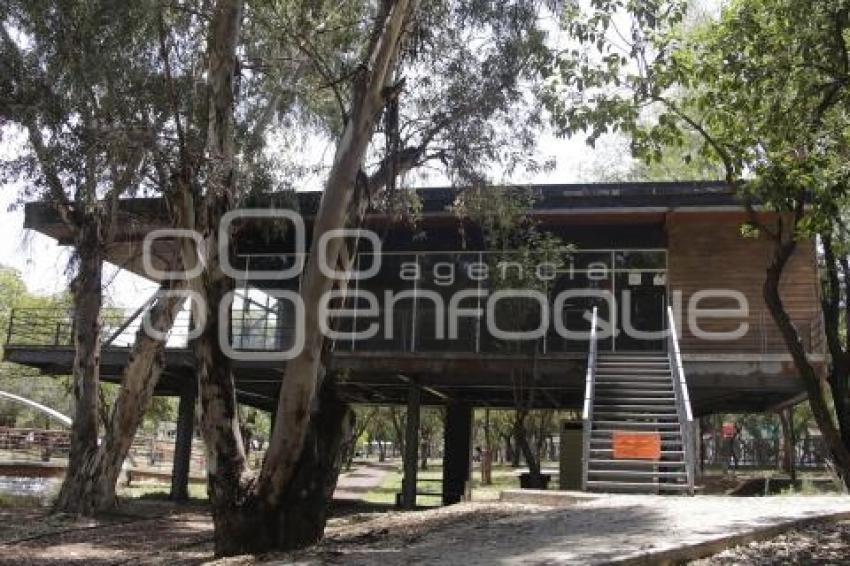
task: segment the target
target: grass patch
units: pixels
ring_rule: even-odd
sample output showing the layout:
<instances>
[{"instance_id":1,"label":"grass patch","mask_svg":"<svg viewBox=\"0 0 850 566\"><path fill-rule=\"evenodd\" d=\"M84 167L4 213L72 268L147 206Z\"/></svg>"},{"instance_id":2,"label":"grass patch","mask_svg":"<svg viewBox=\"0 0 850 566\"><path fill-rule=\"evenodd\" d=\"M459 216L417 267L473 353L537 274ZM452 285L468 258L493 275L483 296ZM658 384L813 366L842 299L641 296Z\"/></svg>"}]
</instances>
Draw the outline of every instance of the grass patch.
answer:
<instances>
[{"instance_id":1,"label":"grass patch","mask_svg":"<svg viewBox=\"0 0 850 566\"><path fill-rule=\"evenodd\" d=\"M50 505L52 498L53 497L32 495L20 495L4 493L0 493L0 508L31 508L46 507Z\"/></svg>"},{"instance_id":2,"label":"grass patch","mask_svg":"<svg viewBox=\"0 0 850 566\"><path fill-rule=\"evenodd\" d=\"M441 482L432 480L439 480L443 477L441 468L432 465L427 471L420 470L417 475L417 491L421 494L426 492L430 495L417 495L417 505L428 506L440 505L442 500L441 489ZM402 488L402 472L400 464L387 474L380 486L371 490L365 495L364 500L369 503L389 505L396 505L396 494L400 493Z\"/></svg>"},{"instance_id":3,"label":"grass patch","mask_svg":"<svg viewBox=\"0 0 850 566\"><path fill-rule=\"evenodd\" d=\"M476 467L472 473L473 501L491 501L498 500L501 491L519 488L519 469L504 465L493 466L492 473L492 485L485 485L481 484L480 470ZM442 485L440 481L432 481L442 479L442 470L439 464L432 464L427 471L419 470L417 476L419 493L429 493L429 495L417 495L417 503L423 506L440 505L442 498ZM389 472L380 486L371 490L365 495L364 500L370 503L392 505L396 504L396 494L401 492L403 475L400 463L393 470Z\"/></svg>"},{"instance_id":4,"label":"grass patch","mask_svg":"<svg viewBox=\"0 0 850 566\"><path fill-rule=\"evenodd\" d=\"M520 470L509 466L501 465L493 465L491 476L492 483L489 485L482 485L480 469L477 468L473 470L473 479L472 483L473 491L473 501L489 501L498 500L500 493L505 490L516 489L520 487L518 474Z\"/></svg>"}]
</instances>

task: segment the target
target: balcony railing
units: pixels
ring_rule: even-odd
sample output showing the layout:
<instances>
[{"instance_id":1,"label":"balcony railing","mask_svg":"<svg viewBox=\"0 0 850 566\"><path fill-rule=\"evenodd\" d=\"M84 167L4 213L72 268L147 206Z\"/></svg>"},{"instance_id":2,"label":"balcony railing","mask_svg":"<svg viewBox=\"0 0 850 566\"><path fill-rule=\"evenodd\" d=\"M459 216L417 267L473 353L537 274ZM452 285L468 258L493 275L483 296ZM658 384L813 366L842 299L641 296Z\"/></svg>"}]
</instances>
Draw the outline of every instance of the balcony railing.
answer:
<instances>
[{"instance_id":1,"label":"balcony railing","mask_svg":"<svg viewBox=\"0 0 850 566\"><path fill-rule=\"evenodd\" d=\"M372 338L360 340L340 339L334 342L335 351L345 352L456 353L491 354L532 354L536 351L538 355L581 354L587 352L588 340L566 340L551 329L539 340L517 341L496 339L480 318L459 317L457 338L439 337L435 325L440 319L426 301L408 301L409 305L396 307L390 318L383 312L369 320L341 319L337 329L342 332L362 330L376 320L381 324L380 332ZM273 352L287 351L293 345L296 330L287 303L252 299L237 303L232 308L231 343L234 350ZM66 309L20 308L12 310L6 336L7 346L28 347L73 347L73 313ZM757 311L747 317L748 331L740 339L719 341L699 339L687 330L681 331L680 343L683 354L719 353L732 354L785 354L788 350L768 311ZM133 345L142 320L142 310L129 315L112 309L102 315L102 341L109 347L128 348ZM791 313L807 351L816 354L825 353L825 339L820 315ZM167 346L171 348L187 348L190 331L190 318L188 312L183 312L178 317L169 335ZM571 330L588 332L590 328L589 318L582 309L566 309L561 313ZM612 341L599 339L599 351L612 350ZM683 316L682 326L687 329L687 316ZM499 322L508 328L511 321ZM447 316L443 316L442 325L446 325Z\"/></svg>"}]
</instances>

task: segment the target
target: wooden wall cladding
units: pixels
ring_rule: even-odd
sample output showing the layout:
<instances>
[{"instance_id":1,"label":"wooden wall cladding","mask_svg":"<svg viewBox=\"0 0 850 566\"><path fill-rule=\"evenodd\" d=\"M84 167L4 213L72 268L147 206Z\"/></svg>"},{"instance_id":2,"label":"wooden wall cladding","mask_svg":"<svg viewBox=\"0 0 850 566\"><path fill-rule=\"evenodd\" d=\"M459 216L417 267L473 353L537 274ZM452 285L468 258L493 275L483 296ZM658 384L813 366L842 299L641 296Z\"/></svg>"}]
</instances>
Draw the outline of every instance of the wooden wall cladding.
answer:
<instances>
[{"instance_id":1,"label":"wooden wall cladding","mask_svg":"<svg viewBox=\"0 0 850 566\"><path fill-rule=\"evenodd\" d=\"M741 236L741 225L747 219L740 213L700 213L679 212L668 214L666 223L668 243L668 280L671 293L678 291L682 294L683 313L681 345L684 352L784 352L785 348L780 335L767 310L762 295L762 287L773 244L763 235L757 238ZM799 329L804 342L811 351L818 351L822 343L822 327L820 323L819 293L815 241L801 242L785 270L781 284L782 296L791 317ZM742 339L717 342L701 339L694 335L687 321L687 309L693 294L706 289L729 289L741 292L749 304L748 331ZM730 331L738 327L741 320L703 319L700 324L701 329L717 332ZM702 308L728 308L736 306L732 300L704 299L698 304Z\"/></svg>"}]
</instances>

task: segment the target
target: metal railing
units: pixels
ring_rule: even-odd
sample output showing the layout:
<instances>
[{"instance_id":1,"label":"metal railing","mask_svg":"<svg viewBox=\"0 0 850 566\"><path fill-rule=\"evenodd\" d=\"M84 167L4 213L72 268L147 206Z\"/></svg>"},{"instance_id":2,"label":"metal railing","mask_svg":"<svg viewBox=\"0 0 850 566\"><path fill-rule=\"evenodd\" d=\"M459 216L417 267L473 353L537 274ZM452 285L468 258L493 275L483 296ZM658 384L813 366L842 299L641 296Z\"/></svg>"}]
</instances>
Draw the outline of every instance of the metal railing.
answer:
<instances>
[{"instance_id":1,"label":"metal railing","mask_svg":"<svg viewBox=\"0 0 850 566\"><path fill-rule=\"evenodd\" d=\"M695 428L687 384L683 368L675 317L672 307L668 307L667 311L668 323L668 352L676 401L676 405L681 429L683 452L685 460L688 489L690 495L694 494L696 464L695 455Z\"/></svg>"},{"instance_id":2,"label":"metal railing","mask_svg":"<svg viewBox=\"0 0 850 566\"><path fill-rule=\"evenodd\" d=\"M720 340L700 338L694 335L694 330L689 323L685 312L682 317L682 326L680 330L679 343L690 353L696 354L705 353L777 354L787 354L788 350L781 332L775 323L770 312L765 309L751 309L746 316L740 317L721 318L713 320L701 320L698 324L701 329L713 333L734 331L741 323L747 324L747 331L743 336L730 340ZM823 354L826 350L825 336L822 316L818 309L789 309L788 314L807 352L813 354Z\"/></svg>"},{"instance_id":3,"label":"metal railing","mask_svg":"<svg viewBox=\"0 0 850 566\"><path fill-rule=\"evenodd\" d=\"M360 340L335 340L335 350L341 352L372 352L417 353L444 352L487 354L511 353L532 355L538 345L533 341L520 342L500 340L490 334L482 320L466 316L458 318L458 338L445 339L445 328L450 312L435 309L433 302L415 297L395 306L390 317L381 309L377 318L356 317L340 320L339 330L345 332L362 331L377 320L380 332L372 338ZM267 297L267 305L253 299L238 300L232 308L231 341L235 350L278 352L288 350L294 340L296 329L293 322L291 304ZM690 354L787 354L787 347L768 311L752 311L743 321L748 324L747 333L735 340L711 340L698 338L693 335L684 315L679 343ZM12 310L5 342L11 346L73 346L73 314L70 309L18 308ZM117 309L105 309L101 317L103 344L114 347L132 347L146 308L140 308L130 314ZM808 311L789 312L808 352L819 355L825 352L823 324L819 314ZM541 340L543 356L566 354L577 355L588 351L587 341L560 337L551 326ZM188 312L183 312L176 320L169 334L168 348L186 348L191 324ZM559 314L569 329L576 331L589 330L587 316L589 307L563 309ZM699 322L710 332L728 332L742 323L734 319L724 320L718 319ZM498 315L501 330L516 331L535 327L537 320L521 321ZM611 349L613 341L609 337L596 348ZM483 309L484 305L471 300L467 306ZM437 330L441 324L443 337Z\"/></svg>"},{"instance_id":4,"label":"metal railing","mask_svg":"<svg viewBox=\"0 0 850 566\"><path fill-rule=\"evenodd\" d=\"M594 307L592 311L587 363L585 390L582 416L583 428L582 469L582 490L587 491L588 472L592 426L595 383L595 376L597 364L598 345L597 326L598 309Z\"/></svg>"}]
</instances>

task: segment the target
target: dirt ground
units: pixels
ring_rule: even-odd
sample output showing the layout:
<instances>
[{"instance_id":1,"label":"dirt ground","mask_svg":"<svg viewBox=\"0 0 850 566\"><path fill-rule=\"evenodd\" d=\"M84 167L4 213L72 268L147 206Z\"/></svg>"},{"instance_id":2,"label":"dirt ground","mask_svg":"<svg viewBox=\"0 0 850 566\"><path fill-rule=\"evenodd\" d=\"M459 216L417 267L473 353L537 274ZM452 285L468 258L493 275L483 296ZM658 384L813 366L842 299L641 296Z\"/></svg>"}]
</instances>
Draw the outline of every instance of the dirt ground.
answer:
<instances>
[{"instance_id":1,"label":"dirt ground","mask_svg":"<svg viewBox=\"0 0 850 566\"><path fill-rule=\"evenodd\" d=\"M605 543L628 536L650 543L643 531L631 532L619 517L634 512L631 500L617 508L605 500L585 509L547 507L493 503L471 503L410 513L351 504L337 507L323 542L305 551L259 557L246 556L215 561L212 554L212 524L203 505L176 505L163 501L136 500L123 505L120 513L97 521L50 517L45 509L0 508L0 564L82 564L105 565L130 564L182 565L210 563L220 566L241 566L251 564L359 564L381 566L403 563L442 563L491 564L495 555L505 564L606 562ZM771 540L733 549L697 563L701 566L736 564L845 564L850 556L850 520L792 531ZM563 541L554 561L534 553L560 537ZM576 544L592 547L591 560L577 560ZM585 529L578 528L573 523L580 512ZM711 506L713 498L695 498ZM634 517L651 519L643 510Z\"/></svg>"},{"instance_id":2,"label":"dirt ground","mask_svg":"<svg viewBox=\"0 0 850 566\"><path fill-rule=\"evenodd\" d=\"M165 502L134 501L122 507L121 512L96 520L61 517L51 517L45 509L0 508L0 564L36 564L40 565L65 564L199 564L212 558L212 523L205 509L199 506L178 506Z\"/></svg>"},{"instance_id":3,"label":"dirt ground","mask_svg":"<svg viewBox=\"0 0 850 566\"><path fill-rule=\"evenodd\" d=\"M40 565L63 564L111 565L120 564L173 564L186 565L212 562L220 565L333 560L351 550L365 547L377 552L382 548L396 548L432 532L447 529L460 522L467 526L473 523L484 525L491 520L522 512L524 506L486 505L462 505L415 513L405 513L366 506L340 505L334 511L336 516L330 519L325 540L318 546L308 551L257 558L244 557L213 561L211 520L202 505L178 506L165 502L131 501L122 506L121 513L97 520L84 520L49 516L45 509L0 508L0 565L36 564Z\"/></svg>"}]
</instances>

